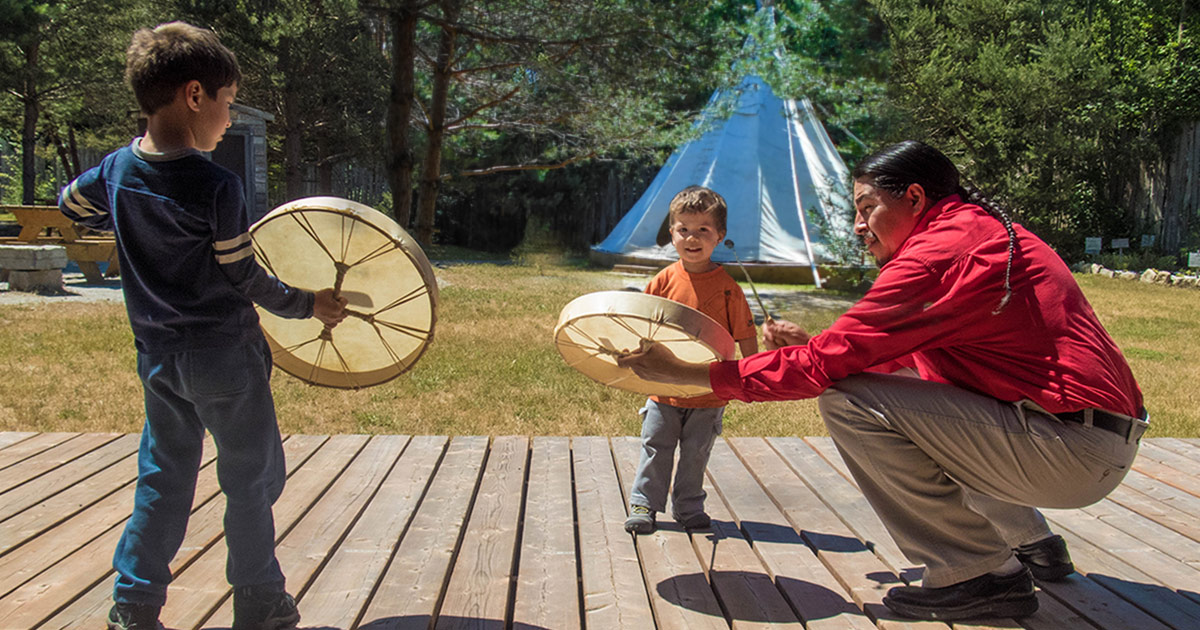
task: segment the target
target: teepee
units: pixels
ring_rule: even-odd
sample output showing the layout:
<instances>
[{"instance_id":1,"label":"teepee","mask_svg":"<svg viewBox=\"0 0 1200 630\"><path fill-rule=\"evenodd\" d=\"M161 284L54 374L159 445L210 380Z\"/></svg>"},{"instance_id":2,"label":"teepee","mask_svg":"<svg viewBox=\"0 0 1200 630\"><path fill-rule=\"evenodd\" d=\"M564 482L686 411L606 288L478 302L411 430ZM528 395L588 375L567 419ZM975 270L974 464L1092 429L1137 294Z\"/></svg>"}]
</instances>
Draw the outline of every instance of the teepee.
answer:
<instances>
[{"instance_id":1,"label":"teepee","mask_svg":"<svg viewBox=\"0 0 1200 630\"><path fill-rule=\"evenodd\" d=\"M668 238L662 243L669 203L675 194L690 185L706 186L724 197L729 207L726 238L734 242L734 250L719 246L712 256L717 262L733 262L736 256L759 278L783 282L812 282L821 287L818 266L838 263L828 243L833 236L826 231L848 233L848 217L842 208L849 207L848 172L808 100L780 99L760 77L747 75L728 97L737 99L732 114L722 120L719 105L726 96L719 89L711 98L698 123L707 129L701 136L676 149L641 197L620 221L606 239L592 248L592 259L602 264L633 264L664 266L679 258Z\"/></svg>"}]
</instances>

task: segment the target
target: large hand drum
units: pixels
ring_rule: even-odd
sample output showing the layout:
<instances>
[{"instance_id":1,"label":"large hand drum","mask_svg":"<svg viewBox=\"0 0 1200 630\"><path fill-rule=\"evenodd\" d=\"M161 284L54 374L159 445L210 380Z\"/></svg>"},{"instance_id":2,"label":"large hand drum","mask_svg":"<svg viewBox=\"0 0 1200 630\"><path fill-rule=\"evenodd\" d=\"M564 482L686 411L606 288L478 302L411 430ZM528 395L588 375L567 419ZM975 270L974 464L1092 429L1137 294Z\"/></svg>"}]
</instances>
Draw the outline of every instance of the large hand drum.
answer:
<instances>
[{"instance_id":1,"label":"large hand drum","mask_svg":"<svg viewBox=\"0 0 1200 630\"><path fill-rule=\"evenodd\" d=\"M407 371L423 353L433 337L438 293L431 265L418 245L398 224L380 212L359 203L335 197L312 197L289 202L272 211L250 228L258 261L271 273L288 284L311 290L333 287L348 300L347 318L331 330L315 319L284 319L259 308L261 324L272 349L275 364L287 373L312 384L352 390L385 382Z\"/></svg>"},{"instance_id":2,"label":"large hand drum","mask_svg":"<svg viewBox=\"0 0 1200 630\"><path fill-rule=\"evenodd\" d=\"M568 303L562 310L554 335L556 345L567 364L604 385L650 395L689 397L712 392L708 386L687 386L644 380L631 370L617 366L616 357L638 349L642 340L647 339L662 343L679 358L689 362L704 363L733 358L735 343L729 332L707 315L677 302L648 294L623 291L604 291L584 295Z\"/></svg>"}]
</instances>

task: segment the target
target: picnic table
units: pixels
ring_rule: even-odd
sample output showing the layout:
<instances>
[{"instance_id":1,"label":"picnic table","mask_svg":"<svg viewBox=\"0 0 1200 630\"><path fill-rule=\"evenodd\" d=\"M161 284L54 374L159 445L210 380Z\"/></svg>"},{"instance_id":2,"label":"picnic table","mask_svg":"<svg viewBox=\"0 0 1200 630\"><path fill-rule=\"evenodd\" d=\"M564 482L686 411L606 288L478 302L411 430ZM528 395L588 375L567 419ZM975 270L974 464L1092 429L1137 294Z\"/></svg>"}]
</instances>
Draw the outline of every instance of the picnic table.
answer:
<instances>
[{"instance_id":1,"label":"picnic table","mask_svg":"<svg viewBox=\"0 0 1200 630\"><path fill-rule=\"evenodd\" d=\"M34 244L58 244L65 248L69 259L75 262L89 282L100 282L106 277L115 277L120 274L114 237L109 233L95 232L77 224L61 213L56 206L0 205L0 212L11 212L21 227L20 234L9 239L19 242ZM99 268L99 262L109 263L103 274Z\"/></svg>"}]
</instances>

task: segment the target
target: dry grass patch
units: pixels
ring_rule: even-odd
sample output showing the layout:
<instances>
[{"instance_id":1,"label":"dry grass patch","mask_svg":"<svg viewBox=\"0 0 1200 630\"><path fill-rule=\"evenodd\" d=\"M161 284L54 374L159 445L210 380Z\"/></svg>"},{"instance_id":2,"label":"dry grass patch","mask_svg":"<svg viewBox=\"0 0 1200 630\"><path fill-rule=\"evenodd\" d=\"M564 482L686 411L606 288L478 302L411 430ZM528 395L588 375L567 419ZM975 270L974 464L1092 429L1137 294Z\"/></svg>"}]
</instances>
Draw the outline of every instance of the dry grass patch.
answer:
<instances>
[{"instance_id":1,"label":"dry grass patch","mask_svg":"<svg viewBox=\"0 0 1200 630\"><path fill-rule=\"evenodd\" d=\"M0 338L0 430L67 431L139 431L143 420L141 385L135 371L136 355L124 308L121 304L48 303L32 305L6 306L0 309L0 326L5 332Z\"/></svg>"},{"instance_id":2,"label":"dry grass patch","mask_svg":"<svg viewBox=\"0 0 1200 630\"><path fill-rule=\"evenodd\" d=\"M642 396L600 386L566 366L553 346L551 334L562 306L585 292L643 286L647 279L561 266L474 264L437 269L442 288L439 321L433 344L412 371L389 383L356 392L312 387L278 371L272 380L282 430L296 433L390 433L472 435L637 435ZM135 371L135 352L122 305L48 303L35 306L0 306L0 324L6 332L0 340L0 430L137 432L143 421L141 389ZM1079 278L1101 317L1129 358L1152 410L1155 436L1200 434L1195 367L1200 356L1200 319L1194 315L1195 292L1087 276ZM824 435L814 400L780 403L730 404L725 415L725 435ZM794 320L814 331L827 327L854 299L798 286L759 286L774 316Z\"/></svg>"},{"instance_id":3,"label":"dry grass patch","mask_svg":"<svg viewBox=\"0 0 1200 630\"><path fill-rule=\"evenodd\" d=\"M1105 278L1097 275L1076 276L1099 317L1125 355L1141 387L1152 422L1149 437L1200 435L1200 340L1200 293L1188 289Z\"/></svg>"}]
</instances>

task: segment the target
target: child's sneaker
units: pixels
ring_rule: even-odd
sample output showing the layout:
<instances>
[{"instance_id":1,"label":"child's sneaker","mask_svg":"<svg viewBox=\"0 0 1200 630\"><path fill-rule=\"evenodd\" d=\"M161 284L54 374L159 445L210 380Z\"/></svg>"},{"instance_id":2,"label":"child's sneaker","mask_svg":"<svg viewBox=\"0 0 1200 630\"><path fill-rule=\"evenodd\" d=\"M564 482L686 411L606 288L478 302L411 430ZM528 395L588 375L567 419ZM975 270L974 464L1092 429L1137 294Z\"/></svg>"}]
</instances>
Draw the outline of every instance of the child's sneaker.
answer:
<instances>
[{"instance_id":1,"label":"child's sneaker","mask_svg":"<svg viewBox=\"0 0 1200 630\"><path fill-rule=\"evenodd\" d=\"M159 621L159 615L161 608L157 606L122 603L116 603L110 610L106 621L108 630L163 630L163 626Z\"/></svg>"},{"instance_id":2,"label":"child's sneaker","mask_svg":"<svg viewBox=\"0 0 1200 630\"><path fill-rule=\"evenodd\" d=\"M271 590L256 586L234 588L233 600L234 616L232 630L289 630L296 627L300 617L294 598L283 590Z\"/></svg>"},{"instance_id":3,"label":"child's sneaker","mask_svg":"<svg viewBox=\"0 0 1200 630\"><path fill-rule=\"evenodd\" d=\"M656 517L655 512L647 507L638 505L632 505L630 511L630 515L624 523L624 527L625 531L632 533L645 535L653 533L656 528Z\"/></svg>"},{"instance_id":4,"label":"child's sneaker","mask_svg":"<svg viewBox=\"0 0 1200 630\"><path fill-rule=\"evenodd\" d=\"M699 529L704 529L710 527L711 523L710 517L704 512L700 512L681 519L677 518L676 521L680 523L686 530Z\"/></svg>"}]
</instances>

